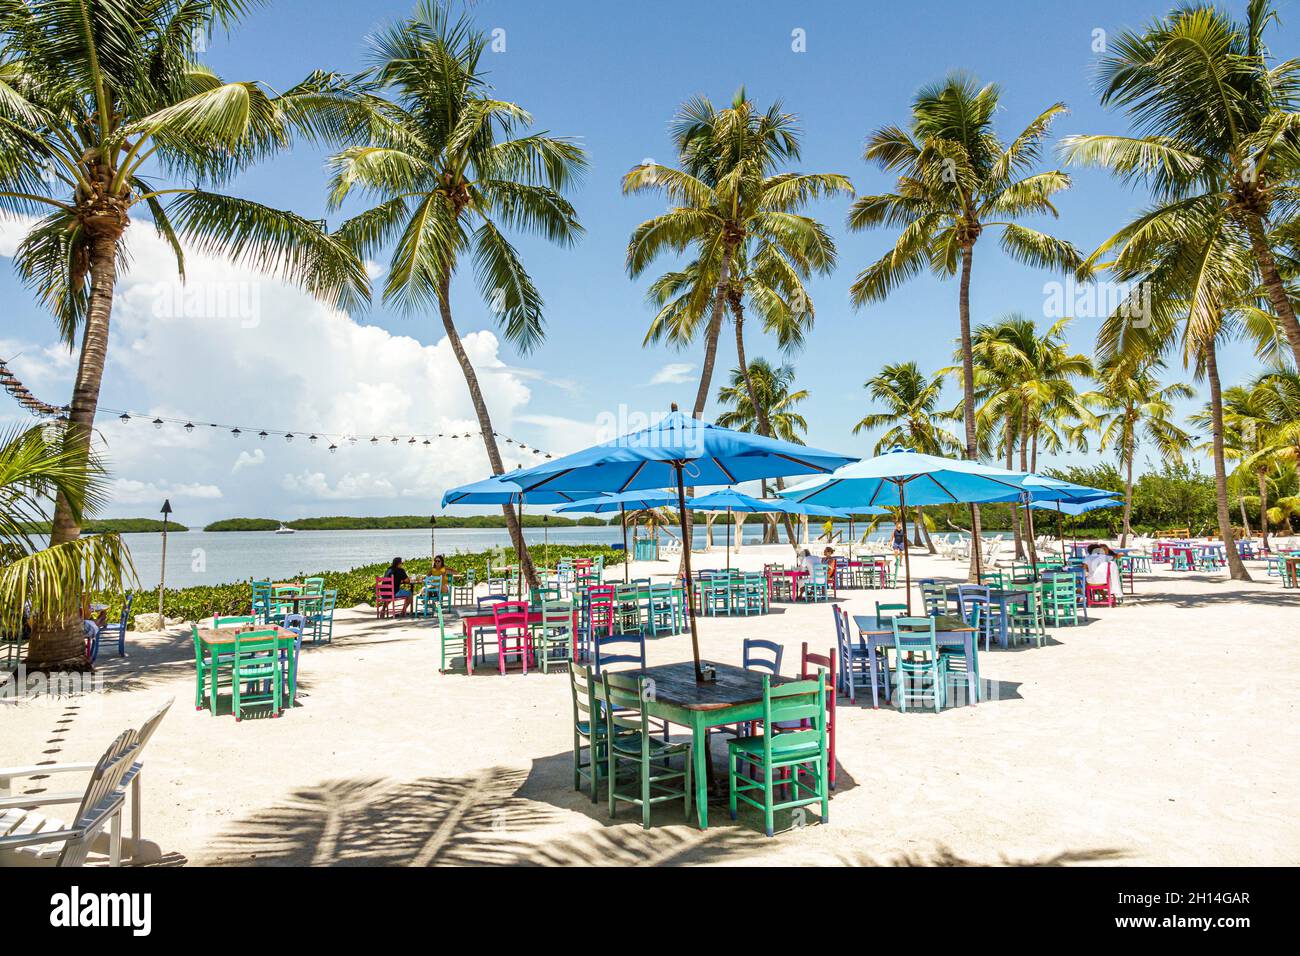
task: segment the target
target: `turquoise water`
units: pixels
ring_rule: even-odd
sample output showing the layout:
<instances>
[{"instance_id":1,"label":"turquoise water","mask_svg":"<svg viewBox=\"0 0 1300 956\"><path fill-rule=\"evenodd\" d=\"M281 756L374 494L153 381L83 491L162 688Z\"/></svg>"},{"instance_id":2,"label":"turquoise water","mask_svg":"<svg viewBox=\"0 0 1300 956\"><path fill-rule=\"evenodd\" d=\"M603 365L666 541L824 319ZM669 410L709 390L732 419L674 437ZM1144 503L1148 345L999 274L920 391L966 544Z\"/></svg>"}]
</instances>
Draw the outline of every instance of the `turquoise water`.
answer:
<instances>
[{"instance_id":1,"label":"turquoise water","mask_svg":"<svg viewBox=\"0 0 1300 956\"><path fill-rule=\"evenodd\" d=\"M173 587L234 582L255 578L287 578L302 572L342 570L401 557L427 557L431 552L430 533L425 530L303 531L282 535L269 532L212 532L192 531L168 535L166 584ZM525 538L530 547L542 548L545 538L554 543L583 544L613 544L622 542L618 525L606 527L573 527L550 529L526 529ZM506 529L446 529L437 531L437 550L442 553L471 552L509 546ZM131 552L143 588L157 587L161 560L161 534L129 534L123 536ZM761 523L751 520L741 527L745 543L760 543L762 534ZM715 547L726 543L726 526L715 526ZM883 524L871 537L875 540L886 540L892 529ZM704 533L697 524L694 535L696 548L704 547ZM814 536L820 532L820 525L809 529Z\"/></svg>"}]
</instances>

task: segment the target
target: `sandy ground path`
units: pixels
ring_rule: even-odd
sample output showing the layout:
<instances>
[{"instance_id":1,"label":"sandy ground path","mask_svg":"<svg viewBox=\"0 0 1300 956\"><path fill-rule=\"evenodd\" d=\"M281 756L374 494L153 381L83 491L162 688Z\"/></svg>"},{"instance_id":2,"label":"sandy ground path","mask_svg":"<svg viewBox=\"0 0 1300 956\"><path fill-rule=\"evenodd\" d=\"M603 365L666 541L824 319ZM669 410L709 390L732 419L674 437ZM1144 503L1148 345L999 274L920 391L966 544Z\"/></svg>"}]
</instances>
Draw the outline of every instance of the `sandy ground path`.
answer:
<instances>
[{"instance_id":1,"label":"sandy ground path","mask_svg":"<svg viewBox=\"0 0 1300 956\"><path fill-rule=\"evenodd\" d=\"M1254 562L1258 582L1237 585L1221 574L1139 575L1138 594L1118 609L1095 609L1087 626L1051 630L1048 644L981 655L987 702L933 714L840 703L839 777L828 826L810 825L765 839L753 814L731 824L722 805L712 805L708 832L687 824L678 805L659 807L650 831L571 790L570 687L566 673L439 675L436 626L379 620L359 609L337 613L334 644L303 650L299 707L278 720L217 718L193 708L193 653L188 633L129 636L129 658L101 655L105 692L65 700L0 704L0 764L92 760L123 727L135 726L168 695L177 699L146 755L145 836L159 845L163 862L199 864L526 864L941 863L1300 864L1298 717L1300 592L1285 591ZM768 616L700 621L703 656L738 664L744 637L775 639L785 645L785 674L797 667L801 641L824 652L835 642L828 606L778 604ZM689 636L680 635L648 641L650 664L689 659ZM902 591L849 591L840 594L850 613L872 613L875 602L900 600ZM951 561L917 555L912 573L956 580L963 569ZM789 549L748 547L732 562L748 568L790 557ZM634 565L633 574L669 574L673 565ZM721 551L696 558L700 566L721 566Z\"/></svg>"}]
</instances>

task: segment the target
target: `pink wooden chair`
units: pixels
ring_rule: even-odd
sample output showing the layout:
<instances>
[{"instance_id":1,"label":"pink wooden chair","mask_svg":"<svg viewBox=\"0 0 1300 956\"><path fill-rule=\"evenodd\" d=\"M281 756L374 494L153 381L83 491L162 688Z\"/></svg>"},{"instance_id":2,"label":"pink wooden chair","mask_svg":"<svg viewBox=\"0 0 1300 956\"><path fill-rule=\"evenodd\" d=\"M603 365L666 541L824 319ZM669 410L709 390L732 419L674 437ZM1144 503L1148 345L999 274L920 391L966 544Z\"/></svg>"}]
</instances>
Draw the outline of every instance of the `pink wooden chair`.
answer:
<instances>
[{"instance_id":1,"label":"pink wooden chair","mask_svg":"<svg viewBox=\"0 0 1300 956\"><path fill-rule=\"evenodd\" d=\"M393 605L399 601L395 594L394 578L390 577L375 577L375 609L377 617L385 617L389 615Z\"/></svg>"},{"instance_id":2,"label":"pink wooden chair","mask_svg":"<svg viewBox=\"0 0 1300 956\"><path fill-rule=\"evenodd\" d=\"M591 640L595 640L598 632L602 632L607 636L613 636L615 632L615 585L592 585L588 590L589 605L588 616L588 629Z\"/></svg>"},{"instance_id":3,"label":"pink wooden chair","mask_svg":"<svg viewBox=\"0 0 1300 956\"><path fill-rule=\"evenodd\" d=\"M822 655L809 653L807 641L802 646L802 655L800 675L801 679L815 679L819 668L826 670L827 702L828 762L828 784L831 789L835 788L836 777L835 738L836 740L837 652L832 647L826 655Z\"/></svg>"},{"instance_id":4,"label":"pink wooden chair","mask_svg":"<svg viewBox=\"0 0 1300 956\"><path fill-rule=\"evenodd\" d=\"M528 621L529 606L525 601L504 601L496 603L493 607L494 627L497 635L499 673L505 675L507 666L506 661L508 655L517 654L520 660L522 672L527 675L532 648L531 632Z\"/></svg>"}]
</instances>

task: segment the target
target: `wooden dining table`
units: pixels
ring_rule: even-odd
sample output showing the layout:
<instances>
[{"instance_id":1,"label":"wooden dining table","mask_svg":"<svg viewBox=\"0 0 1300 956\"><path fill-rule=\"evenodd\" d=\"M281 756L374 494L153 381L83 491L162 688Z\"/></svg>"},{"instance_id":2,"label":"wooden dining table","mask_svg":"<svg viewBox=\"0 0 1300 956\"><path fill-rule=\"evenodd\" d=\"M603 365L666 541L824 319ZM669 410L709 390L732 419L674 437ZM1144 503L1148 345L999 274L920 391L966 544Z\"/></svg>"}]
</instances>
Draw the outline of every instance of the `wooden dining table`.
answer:
<instances>
[{"instance_id":1,"label":"wooden dining table","mask_svg":"<svg viewBox=\"0 0 1300 956\"><path fill-rule=\"evenodd\" d=\"M298 631L277 625L265 624L246 624L219 628L196 628L200 647L200 653L209 658L210 689L209 694L209 708L212 715L216 713L218 665L227 663L220 660L221 655L233 655L238 636L256 632L274 631L277 651L287 655L290 687L296 687L296 656L292 653L298 638Z\"/></svg>"},{"instance_id":2,"label":"wooden dining table","mask_svg":"<svg viewBox=\"0 0 1300 956\"><path fill-rule=\"evenodd\" d=\"M808 576L809 572L806 568L791 568L783 569L772 568L763 570L767 581L768 591L768 599L769 605L775 598L775 584L778 578L784 577L789 579L792 599L795 602L799 601L799 586L801 578Z\"/></svg>"},{"instance_id":3,"label":"wooden dining table","mask_svg":"<svg viewBox=\"0 0 1300 956\"><path fill-rule=\"evenodd\" d=\"M990 607L998 607L998 644L1004 648L1009 647L1009 605L1025 605L1030 595L1026 588L990 588L988 591ZM962 609L958 601L958 585L946 587L945 592L948 601L953 604L958 604L959 616Z\"/></svg>"},{"instance_id":4,"label":"wooden dining table","mask_svg":"<svg viewBox=\"0 0 1300 956\"><path fill-rule=\"evenodd\" d=\"M495 629L496 622L495 615L489 612L466 615L461 617L466 649L466 674L473 675L473 649L472 634L474 629ZM571 652L575 661L577 657L577 645L579 612L576 607L572 613L572 641ZM530 627L542 624L543 612L539 609L529 609L526 621Z\"/></svg>"},{"instance_id":5,"label":"wooden dining table","mask_svg":"<svg viewBox=\"0 0 1300 956\"><path fill-rule=\"evenodd\" d=\"M942 615L936 617L936 646L961 647L970 665L967 669L967 682L968 700L974 705L980 698L980 686L978 656L978 642L974 627L959 617ZM880 665L879 655L894 646L893 628L888 617L884 622L877 615L854 615L853 620L868 651L874 709L879 707L878 677ZM891 693L886 683L886 701L890 701Z\"/></svg>"},{"instance_id":6,"label":"wooden dining table","mask_svg":"<svg viewBox=\"0 0 1300 956\"><path fill-rule=\"evenodd\" d=\"M653 693L648 696L646 707L649 716L691 729L694 797L700 829L708 829L708 777L709 771L707 737L709 728L761 719L763 715L762 673L727 664L702 661L701 665L713 667L717 674L717 681L707 683L696 682L694 662L683 662L619 672L622 677L643 677L653 682ZM601 682L595 680L593 687L598 698L603 700L604 690ZM795 679L772 676L771 685L778 685Z\"/></svg>"}]
</instances>

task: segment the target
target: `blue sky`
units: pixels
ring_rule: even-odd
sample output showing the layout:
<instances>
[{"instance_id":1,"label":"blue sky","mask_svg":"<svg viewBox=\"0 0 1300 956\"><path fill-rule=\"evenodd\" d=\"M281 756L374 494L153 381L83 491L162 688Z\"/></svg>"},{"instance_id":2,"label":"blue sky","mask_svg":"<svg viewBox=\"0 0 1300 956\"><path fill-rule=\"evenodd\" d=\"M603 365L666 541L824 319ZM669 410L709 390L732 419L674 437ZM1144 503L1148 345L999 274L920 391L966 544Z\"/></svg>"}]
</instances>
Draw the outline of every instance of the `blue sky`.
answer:
<instances>
[{"instance_id":1,"label":"blue sky","mask_svg":"<svg viewBox=\"0 0 1300 956\"><path fill-rule=\"evenodd\" d=\"M915 89L958 68L1003 86L999 132L1008 138L1051 102L1064 100L1072 110L1053 130L1053 140L1078 132L1123 132L1125 119L1101 109L1092 90L1097 30L1118 33L1166 11L1166 2L837 3L795 4L762 0L642 4L569 1L480 0L468 7L482 28L504 30L505 51L486 55L498 94L530 109L540 128L580 138L590 154L591 172L571 197L588 232L576 249L559 249L525 237L517 242L547 302L546 344L525 358L503 344L484 353L501 365L502 413L517 436L552 451L570 451L586 432L577 426L624 405L647 412L693 401L699 353L640 347L651 312L642 299L649 278L631 281L622 267L626 240L637 223L663 208L658 197L622 197L618 180L630 167L648 158L672 162L666 126L679 102L696 93L724 103L741 83L760 105L779 98L804 127L802 169L846 173L860 193L887 189L891 181L861 160L864 139L874 127L905 121ZM138 513L154 491L211 484L190 503L195 515L420 511L443 484L487 472L481 452L465 447L455 468L428 467L395 481L387 459L362 460L362 448L321 464L319 448L177 445L169 451L108 435L110 458L125 484L114 513ZM949 364L957 328L956 283L918 277L884 303L854 311L847 290L858 270L889 248L891 232L849 233L844 226L847 198L814 207L838 242L840 267L811 285L818 323L805 351L790 358L811 398L806 404L810 444L868 455L875 438L849 434L869 406L862 382L886 363L915 358L925 370ZM333 427L319 407L301 405L315 384L295 385L305 358L291 322L273 323L238 340L263 358L267 375L225 393L210 382L249 366L247 356L223 356L220 337L165 346L155 331L127 319L104 385L104 405L226 421L239 414L290 427ZM214 41L208 59L224 76L286 87L314 67L350 71L364 65L366 34L411 10L406 0L364 3L280 0L251 14L232 37ZM1099 172L1073 170L1074 187L1059 200L1060 220L1036 224L1091 250L1144 201ZM70 369L54 355L50 325L5 267L0 282L8 316L0 340L7 352L22 351L35 389L59 401ZM1015 266L989 240L978 247L971 304L977 323L1018 310L1045 323L1043 285L1055 276ZM300 147L242 177L230 190L315 217L324 216L324 153ZM460 406L464 385L433 359L430 382L411 369L390 375L405 409L400 430L439 431L436 411ZM352 336L386 333L385 347L432 355L442 337L436 317L396 315L380 307L352 317ZM463 332L491 328L488 311L462 274L453 303ZM1232 346L1220 362L1227 385L1250 375L1256 366L1248 351ZM1283 27L1272 34L1273 49L1285 56L1295 51L1295 5L1282 3ZM1076 319L1068 334L1074 348L1090 353L1097 321ZM671 362L693 367L679 384L648 384ZM775 346L751 329L749 355L777 358ZM734 366L734 346L724 337L715 384ZM229 461L239 452L263 459L245 467ZM806 53L791 49L795 30L806 36ZM379 389L375 404L396 400Z\"/></svg>"}]
</instances>

